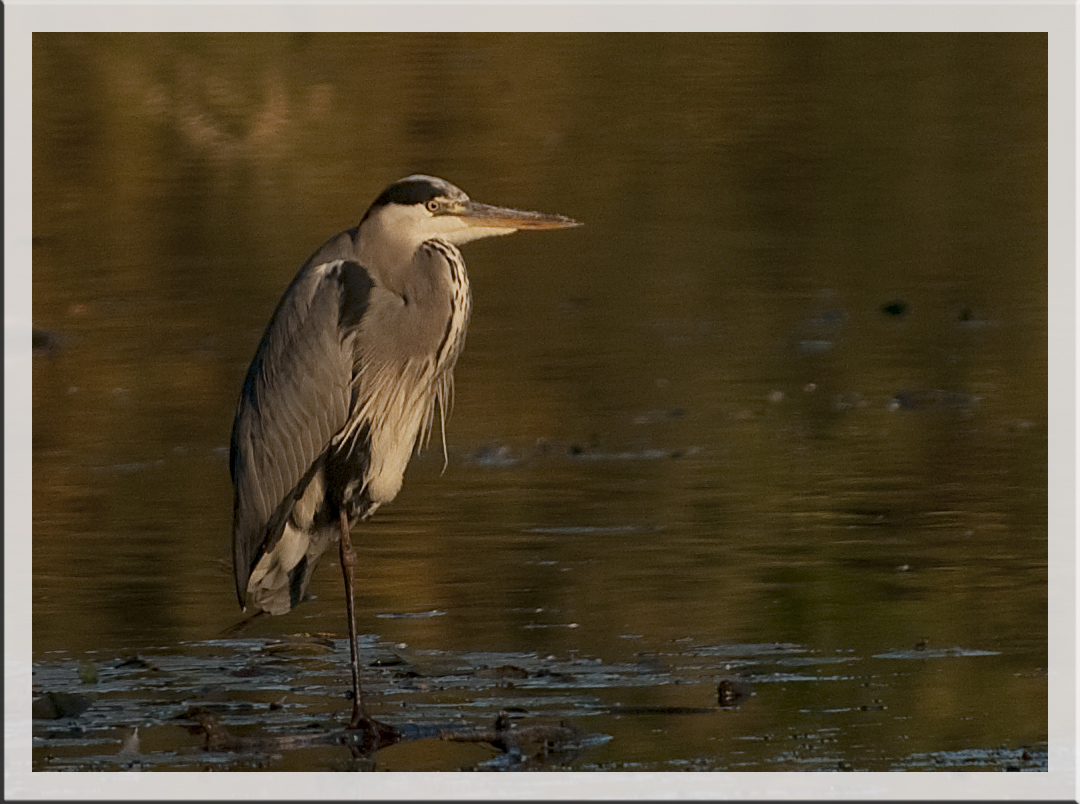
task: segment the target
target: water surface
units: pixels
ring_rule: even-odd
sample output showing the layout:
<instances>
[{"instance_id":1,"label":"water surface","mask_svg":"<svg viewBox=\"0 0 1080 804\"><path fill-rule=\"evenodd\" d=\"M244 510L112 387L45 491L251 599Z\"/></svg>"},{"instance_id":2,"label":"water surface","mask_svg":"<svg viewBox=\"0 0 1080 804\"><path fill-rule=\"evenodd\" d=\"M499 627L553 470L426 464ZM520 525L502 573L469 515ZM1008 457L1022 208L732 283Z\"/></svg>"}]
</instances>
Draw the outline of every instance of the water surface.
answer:
<instances>
[{"instance_id":1,"label":"water surface","mask_svg":"<svg viewBox=\"0 0 1080 804\"><path fill-rule=\"evenodd\" d=\"M392 747L365 766L339 747L264 756L207 753L183 712L210 704L231 729L275 733L341 726L348 672L338 563L326 557L303 607L224 638L239 619L229 564L228 430L245 369L277 298L309 253L357 218L388 182L416 171L447 177L480 201L567 214L587 223L576 231L521 234L465 247L475 302L444 459L436 446L412 462L400 498L353 534L359 553L357 605L373 712L391 722L487 724L509 707L521 721L566 720L598 741L539 766L583 770L1045 770L1047 718L1046 36L1034 35L34 35L33 647L35 692L85 696L78 716L34 720L34 769L502 770L493 748L425 741ZM717 685L726 678L750 686L738 707L717 707ZM120 748L138 726L138 750Z\"/></svg>"}]
</instances>

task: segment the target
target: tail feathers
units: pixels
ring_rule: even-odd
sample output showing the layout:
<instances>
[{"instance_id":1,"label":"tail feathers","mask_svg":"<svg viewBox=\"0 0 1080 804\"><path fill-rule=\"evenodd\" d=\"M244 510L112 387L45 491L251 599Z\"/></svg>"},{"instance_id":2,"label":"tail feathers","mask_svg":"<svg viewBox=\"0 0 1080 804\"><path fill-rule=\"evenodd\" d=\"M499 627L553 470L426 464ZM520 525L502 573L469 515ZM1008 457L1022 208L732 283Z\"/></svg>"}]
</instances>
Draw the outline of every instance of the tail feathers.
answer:
<instances>
[{"instance_id":1,"label":"tail feathers","mask_svg":"<svg viewBox=\"0 0 1080 804\"><path fill-rule=\"evenodd\" d=\"M286 523L282 535L273 548L262 556L250 576L247 587L247 608L264 611L274 615L287 613L302 600L319 559L337 537L337 530L332 528L313 531L306 531L296 528L292 523Z\"/></svg>"}]
</instances>

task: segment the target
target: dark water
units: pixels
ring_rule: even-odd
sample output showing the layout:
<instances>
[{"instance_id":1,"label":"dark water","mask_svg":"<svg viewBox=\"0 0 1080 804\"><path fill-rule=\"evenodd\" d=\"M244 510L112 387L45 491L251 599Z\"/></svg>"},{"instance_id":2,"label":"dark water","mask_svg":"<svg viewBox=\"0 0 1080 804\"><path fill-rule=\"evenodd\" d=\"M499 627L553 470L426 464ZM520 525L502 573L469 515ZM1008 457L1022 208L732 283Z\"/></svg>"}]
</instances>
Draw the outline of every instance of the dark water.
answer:
<instances>
[{"instance_id":1,"label":"dark water","mask_svg":"<svg viewBox=\"0 0 1080 804\"><path fill-rule=\"evenodd\" d=\"M400 497L354 534L360 554L358 602L371 711L389 722L488 724L507 709L523 724L566 720L586 738L575 750L520 766L599 770L1045 770L1047 751L1047 51L1045 35L34 35L33 651L35 695L74 694L78 716L34 719L34 769L500 770L510 766L490 747L425 740L397 746L358 763L340 746L271 753L206 752L185 711L207 706L235 733L272 734L341 726L348 672L339 571L329 557L316 576L309 604L225 638L238 619L229 564L228 429L242 378L266 319L295 270L327 237L351 225L386 183L417 170L447 177L481 201L567 214L587 223L581 230L516 235L465 247L476 302L447 437L447 469L437 445L412 462ZM748 692L732 708L717 707L717 684L727 679Z\"/></svg>"}]
</instances>

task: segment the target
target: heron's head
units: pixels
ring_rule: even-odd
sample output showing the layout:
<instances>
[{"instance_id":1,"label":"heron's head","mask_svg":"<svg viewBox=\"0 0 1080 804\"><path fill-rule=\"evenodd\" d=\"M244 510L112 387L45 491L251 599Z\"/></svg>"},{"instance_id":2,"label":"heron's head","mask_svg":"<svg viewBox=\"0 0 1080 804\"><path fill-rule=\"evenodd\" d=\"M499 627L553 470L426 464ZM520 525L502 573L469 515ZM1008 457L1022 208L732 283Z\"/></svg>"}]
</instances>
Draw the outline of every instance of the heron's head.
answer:
<instances>
[{"instance_id":1,"label":"heron's head","mask_svg":"<svg viewBox=\"0 0 1080 804\"><path fill-rule=\"evenodd\" d=\"M574 227L582 224L565 216L524 211L474 202L459 188L440 178L417 174L402 179L388 186L369 208L360 225L361 239L376 239L380 244L400 246L413 250L425 241L436 238L458 245L482 238L509 234L521 230L538 230Z\"/></svg>"}]
</instances>

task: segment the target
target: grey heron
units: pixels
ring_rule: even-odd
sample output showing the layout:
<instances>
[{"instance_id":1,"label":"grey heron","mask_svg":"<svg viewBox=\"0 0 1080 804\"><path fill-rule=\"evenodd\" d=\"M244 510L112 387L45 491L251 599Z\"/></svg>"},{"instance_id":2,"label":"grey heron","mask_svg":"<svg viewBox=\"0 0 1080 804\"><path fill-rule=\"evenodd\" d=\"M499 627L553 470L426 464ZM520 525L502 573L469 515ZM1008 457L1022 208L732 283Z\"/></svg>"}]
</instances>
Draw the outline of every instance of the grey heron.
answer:
<instances>
[{"instance_id":1,"label":"grey heron","mask_svg":"<svg viewBox=\"0 0 1080 804\"><path fill-rule=\"evenodd\" d=\"M241 607L283 615L301 602L320 556L337 540L345 590L352 682L353 709L349 729L367 729L377 739L394 731L369 717L362 701L353 595L354 552L349 529L397 496L410 455L428 442L437 406L443 425L449 407L454 366L463 347L471 306L471 291L459 245L482 238L529 230L559 229L581 225L567 217L478 204L447 180L414 174L392 184L378 196L357 225L330 239L307 261L285 291L258 346L242 388L231 435L230 468L234 489L232 547L236 589Z\"/></svg>"}]
</instances>

